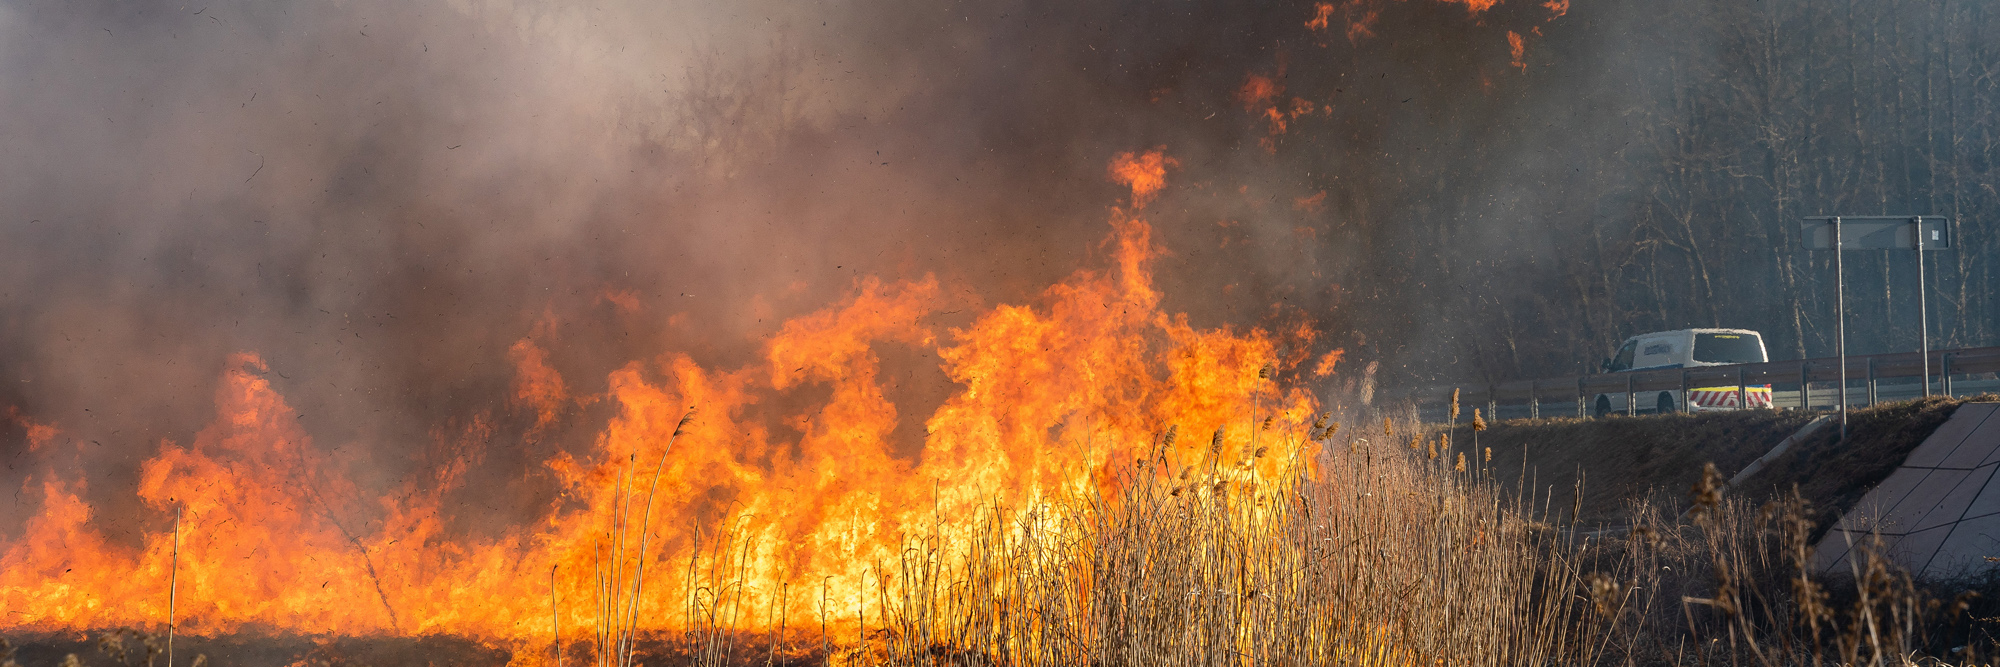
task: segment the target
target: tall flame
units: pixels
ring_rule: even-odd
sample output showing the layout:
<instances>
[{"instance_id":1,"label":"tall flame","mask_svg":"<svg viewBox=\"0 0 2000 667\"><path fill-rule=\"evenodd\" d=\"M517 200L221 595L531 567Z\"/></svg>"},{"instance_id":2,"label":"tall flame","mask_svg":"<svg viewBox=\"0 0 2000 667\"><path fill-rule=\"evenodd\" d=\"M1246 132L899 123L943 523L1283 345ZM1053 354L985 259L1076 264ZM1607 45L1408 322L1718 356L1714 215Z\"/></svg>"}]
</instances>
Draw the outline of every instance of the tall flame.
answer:
<instances>
[{"instance_id":1,"label":"tall flame","mask_svg":"<svg viewBox=\"0 0 2000 667\"><path fill-rule=\"evenodd\" d=\"M860 280L840 302L788 322L764 343L761 359L735 369L712 369L679 352L631 362L609 374L605 394L575 398L533 334L508 350L518 372L510 402L546 427L569 401L602 401L617 408L585 453L552 456L540 464L562 489L535 520L494 537L467 537L447 529L455 513L479 509L446 505L495 432L481 419L433 434L432 473L376 498L354 481L369 462L316 447L256 353L238 353L221 372L213 422L186 444L163 442L144 464L136 496L155 516L138 540L118 540L81 499L86 480L48 463L21 492L41 500L40 511L0 556L0 629L25 631L158 625L167 619L169 577L178 578L177 616L183 632L222 633L252 629L361 635L451 633L504 641L547 640L553 606L566 638L603 631L605 578L634 582L630 615L640 629L672 630L691 623L688 591L728 570L750 626L851 624L870 607L869 589L911 536L942 534L944 544L983 508L1031 506L1044 500L1116 492L1136 458L1178 467L1209 466L1239 480L1279 475L1279 457L1253 456L1258 439L1305 427L1317 405L1308 392L1279 389L1272 376L1305 370L1312 331L1202 329L1163 309L1150 272L1160 251L1138 209L1161 192L1173 158L1153 151L1116 156L1110 174L1132 189L1132 211L1112 209L1104 268L1079 270L1027 305L995 306L963 328L936 329L925 318L943 304L936 279ZM896 346L933 354L956 388L922 423L925 435L916 456L897 455L890 432L917 417L887 398L880 351ZM776 421L760 415L802 386L820 399ZM60 429L20 417L39 446ZM1309 368L1328 374L1340 356L1333 353ZM1216 437L1159 438L1169 428ZM174 511L182 511L176 553Z\"/></svg>"}]
</instances>

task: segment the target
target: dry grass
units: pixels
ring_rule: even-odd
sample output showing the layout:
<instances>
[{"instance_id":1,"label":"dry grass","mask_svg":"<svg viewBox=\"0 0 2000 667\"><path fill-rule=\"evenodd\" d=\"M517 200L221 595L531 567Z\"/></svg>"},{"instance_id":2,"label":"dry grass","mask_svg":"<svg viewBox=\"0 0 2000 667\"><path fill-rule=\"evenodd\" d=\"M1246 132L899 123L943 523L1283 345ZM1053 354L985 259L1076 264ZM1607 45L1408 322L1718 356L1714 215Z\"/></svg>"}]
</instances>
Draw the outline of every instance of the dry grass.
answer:
<instances>
[{"instance_id":1,"label":"dry grass","mask_svg":"<svg viewBox=\"0 0 2000 667\"><path fill-rule=\"evenodd\" d=\"M697 625L666 654L693 664L784 663L972 665L1206 665L1233 664L1465 665L1592 664L1607 644L1612 625L1582 611L1585 581L1568 533L1536 520L1532 499L1494 482L1482 468L1485 460L1466 447L1411 450L1405 438L1429 436L1412 430L1327 443L1317 477L1305 478L1302 460L1287 474L1257 481L1210 472L1206 465L1160 474L1153 463L1127 470L1129 482L1116 497L1067 499L1024 508L992 507L973 523L970 540L946 544L936 535L911 537L898 562L877 563L865 639L837 642L817 632L747 650L735 627L757 611L732 607L725 578L690 593L687 602ZM721 539L706 567L726 572L729 549Z\"/></svg>"},{"instance_id":2,"label":"dry grass","mask_svg":"<svg viewBox=\"0 0 2000 667\"><path fill-rule=\"evenodd\" d=\"M640 587L641 573L608 574L601 601L609 631L565 647L569 664L1112 665L1833 665L1990 664L2000 604L1955 593L1966 583L1914 581L1882 559L1866 559L1850 574L1826 577L1808 570L1818 510L1796 490L1768 504L1724 495L1712 465L1677 503L1629 502L1620 513L1629 530L1599 534L1549 516L1578 517L1580 493L1565 493L1566 508L1512 476L1496 475L1491 431L1458 437L1387 419L1381 433L1333 435L1335 429L1313 429L1320 441L1272 444L1268 455L1294 457L1288 473L1262 479L1201 463L1184 471L1136 461L1116 496L1055 499L1030 507L991 507L967 525L909 538L899 560L874 564L873 591L860 632L801 627L746 633L786 614L786 608L754 609L743 602L744 518L706 535L700 557L683 564L695 588L661 593ZM631 601L646 593L681 596L689 628L671 636L638 634ZM97 662L155 664L159 637L127 631L104 636ZM801 585L778 598L811 609L818 591ZM1314 475L1299 456L1320 449ZM647 523L642 506L625 511Z\"/></svg>"},{"instance_id":3,"label":"dry grass","mask_svg":"<svg viewBox=\"0 0 2000 667\"><path fill-rule=\"evenodd\" d=\"M712 613L677 654L691 664L798 662L858 665L1247 665L1251 664L1452 665L1828 665L1986 664L2000 619L1980 618L1978 600L1908 578L1883 559L1867 559L1856 572L1828 577L1809 571L1815 510L1797 493L1761 505L1721 494L1721 474L1710 467L1682 500L1665 506L1636 499L1622 509L1631 530L1602 535L1546 517L1579 515L1576 507L1554 507L1517 480L1497 478L1485 449L1464 437L1456 448L1436 431L1389 426L1381 437L1347 437L1329 443L1317 475L1257 483L1139 473L1118 497L1073 499L1029 508L990 508L968 544L915 535L899 562L877 564L878 588L862 640L798 639L791 650L720 652L713 647L739 641L732 622Z\"/></svg>"}]
</instances>

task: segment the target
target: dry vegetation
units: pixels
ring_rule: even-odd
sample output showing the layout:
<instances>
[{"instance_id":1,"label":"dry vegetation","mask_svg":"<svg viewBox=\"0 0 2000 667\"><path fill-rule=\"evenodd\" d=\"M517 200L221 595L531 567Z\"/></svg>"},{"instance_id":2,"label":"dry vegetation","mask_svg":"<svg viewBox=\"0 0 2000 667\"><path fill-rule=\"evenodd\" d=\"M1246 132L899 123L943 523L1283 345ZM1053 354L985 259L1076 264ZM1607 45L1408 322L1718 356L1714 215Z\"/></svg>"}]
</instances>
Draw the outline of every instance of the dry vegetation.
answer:
<instances>
[{"instance_id":1,"label":"dry vegetation","mask_svg":"<svg viewBox=\"0 0 2000 667\"><path fill-rule=\"evenodd\" d=\"M1843 576L1822 577L1807 570L1817 513L1797 492L1763 505L1721 494L1719 473L1710 465L1684 498L1692 512L1636 499L1625 507L1626 529L1606 533L1548 516L1578 517L1578 507L1550 507L1550 494L1495 474L1489 449L1430 427L1385 421L1379 430L1339 433L1337 424L1249 455L1291 458L1289 474L1259 481L1204 460L1179 469L1158 458L1134 461L1117 496L1059 499L1028 508L993 507L971 525L971 540L915 535L897 562L875 563L875 592L859 632L797 627L782 633L749 633L762 611L738 603L742 582L732 580L731 555L743 547L727 534L711 536L706 558L684 565L710 583L696 590L655 593L682 596L694 627L678 635L608 639L608 664L1081 665L1653 665L1988 664L1998 610L1985 599L1909 578L1878 558ZM123 630L101 641L94 664L162 664L155 637ZM552 650L517 647L513 664L553 663ZM1307 475L1302 456L1310 436L1322 447L1317 474ZM564 646L567 665L593 658L590 641ZM1991 582L1959 582L1960 587L1995 589ZM810 605L812 594L794 591L797 602Z\"/></svg>"},{"instance_id":2,"label":"dry vegetation","mask_svg":"<svg viewBox=\"0 0 2000 667\"><path fill-rule=\"evenodd\" d=\"M915 539L900 563L880 564L883 580L866 639L765 652L676 651L700 664L803 660L841 664L1062 665L1324 664L1377 665L1664 665L1989 664L1999 612L1965 587L1992 589L1977 582L1917 582L1877 558L1855 571L1824 576L1809 570L1817 511L1797 492L1764 504L1722 495L1721 474L1711 465L1672 507L1635 498L1622 511L1628 528L1608 533L1547 517L1579 515L1577 506L1556 507L1519 480L1495 476L1487 449L1432 429L1387 423L1380 434L1330 436L1317 478L1262 484L1223 481L1203 473L1142 474L1117 498L1091 498L1021 510L993 509L970 545ZM736 642L728 627L709 627L703 637Z\"/></svg>"}]
</instances>

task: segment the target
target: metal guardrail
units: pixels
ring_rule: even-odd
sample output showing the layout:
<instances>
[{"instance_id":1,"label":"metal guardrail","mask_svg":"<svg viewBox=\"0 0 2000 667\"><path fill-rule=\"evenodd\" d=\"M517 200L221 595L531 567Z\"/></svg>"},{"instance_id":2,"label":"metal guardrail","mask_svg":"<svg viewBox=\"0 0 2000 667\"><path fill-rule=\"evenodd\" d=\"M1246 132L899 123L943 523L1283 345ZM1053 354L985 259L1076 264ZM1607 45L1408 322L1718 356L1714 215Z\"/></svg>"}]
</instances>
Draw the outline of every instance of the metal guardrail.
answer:
<instances>
[{"instance_id":1,"label":"metal guardrail","mask_svg":"<svg viewBox=\"0 0 2000 667\"><path fill-rule=\"evenodd\" d=\"M1577 416L1585 416L1589 399L1599 394L1626 394L1628 407L1634 404L1631 399L1641 392L1719 387L1740 387L1774 384L1796 384L1803 388L1799 405L1811 405L1812 382L1838 382L1840 378L1839 357L1830 357L1799 360L1610 373L1507 382L1495 385L1471 385L1431 387L1404 394L1402 398L1421 404L1450 401L1453 390L1460 391L1459 403L1468 406L1526 403L1538 417L1543 402L1575 400ZM2000 372L2000 346L1931 351L1930 373L1943 394L1951 394L1952 375ZM1923 354L1915 352L1849 356L1847 372L1850 380L1866 380L1868 395L1873 398L1877 379L1924 377Z\"/></svg>"}]
</instances>

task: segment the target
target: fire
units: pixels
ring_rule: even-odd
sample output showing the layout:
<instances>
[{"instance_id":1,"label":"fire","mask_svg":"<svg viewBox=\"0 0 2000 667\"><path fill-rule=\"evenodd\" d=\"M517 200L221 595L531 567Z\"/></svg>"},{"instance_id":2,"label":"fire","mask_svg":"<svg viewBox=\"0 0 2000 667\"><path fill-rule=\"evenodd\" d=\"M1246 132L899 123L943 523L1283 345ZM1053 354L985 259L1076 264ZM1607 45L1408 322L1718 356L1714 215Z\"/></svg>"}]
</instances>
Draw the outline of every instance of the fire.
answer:
<instances>
[{"instance_id":1,"label":"fire","mask_svg":"<svg viewBox=\"0 0 2000 667\"><path fill-rule=\"evenodd\" d=\"M1112 209L1103 267L1079 270L1029 304L994 306L963 328L940 329L926 318L944 304L937 279L861 279L840 302L787 322L763 344L760 358L739 368L711 368L679 352L633 361L609 373L606 393L581 397L548 361L550 323L507 350L517 375L508 402L545 428L578 401L616 406L585 453L553 455L541 464L563 490L532 520L494 537L466 537L447 528L454 513L480 510L445 503L496 432L483 418L439 429L427 444L431 471L386 495L369 496L356 481L371 462L314 444L258 354L244 351L222 368L213 421L188 443L161 442L144 464L136 496L152 514L135 539L122 538L81 500L86 481L47 461L20 492L39 501L39 511L0 556L0 629L31 632L165 624L170 580L181 632L218 633L263 630L311 634L394 635L448 633L508 642L547 642L556 623L566 641L587 641L623 622L641 631L682 630L719 605L736 604L749 628L849 627L880 608L872 593L909 540L925 535L950 546L981 511L1118 491L1139 459L1179 465L1212 461L1226 482L1280 475L1280 457L1260 455L1283 432L1303 429L1318 406L1311 394L1277 384L1287 373L1331 373L1337 351L1307 368L1312 330L1202 329L1163 309L1151 272L1161 249L1137 211L1161 192L1173 159L1156 150L1115 157L1110 176L1131 188L1131 211ZM921 416L887 399L881 351L895 346L931 354L956 387L935 411ZM17 415L40 455L62 428ZM898 454L890 433L919 424L924 432L917 455ZM801 387L814 401L774 420L764 414Z\"/></svg>"},{"instance_id":2,"label":"fire","mask_svg":"<svg viewBox=\"0 0 2000 667\"><path fill-rule=\"evenodd\" d=\"M1109 167L1110 176L1114 181L1127 186L1132 190L1131 205L1136 209L1142 209L1165 185L1166 168L1179 165L1176 159L1164 155L1162 148L1138 154L1128 152L1120 153L1114 158Z\"/></svg>"}]
</instances>

